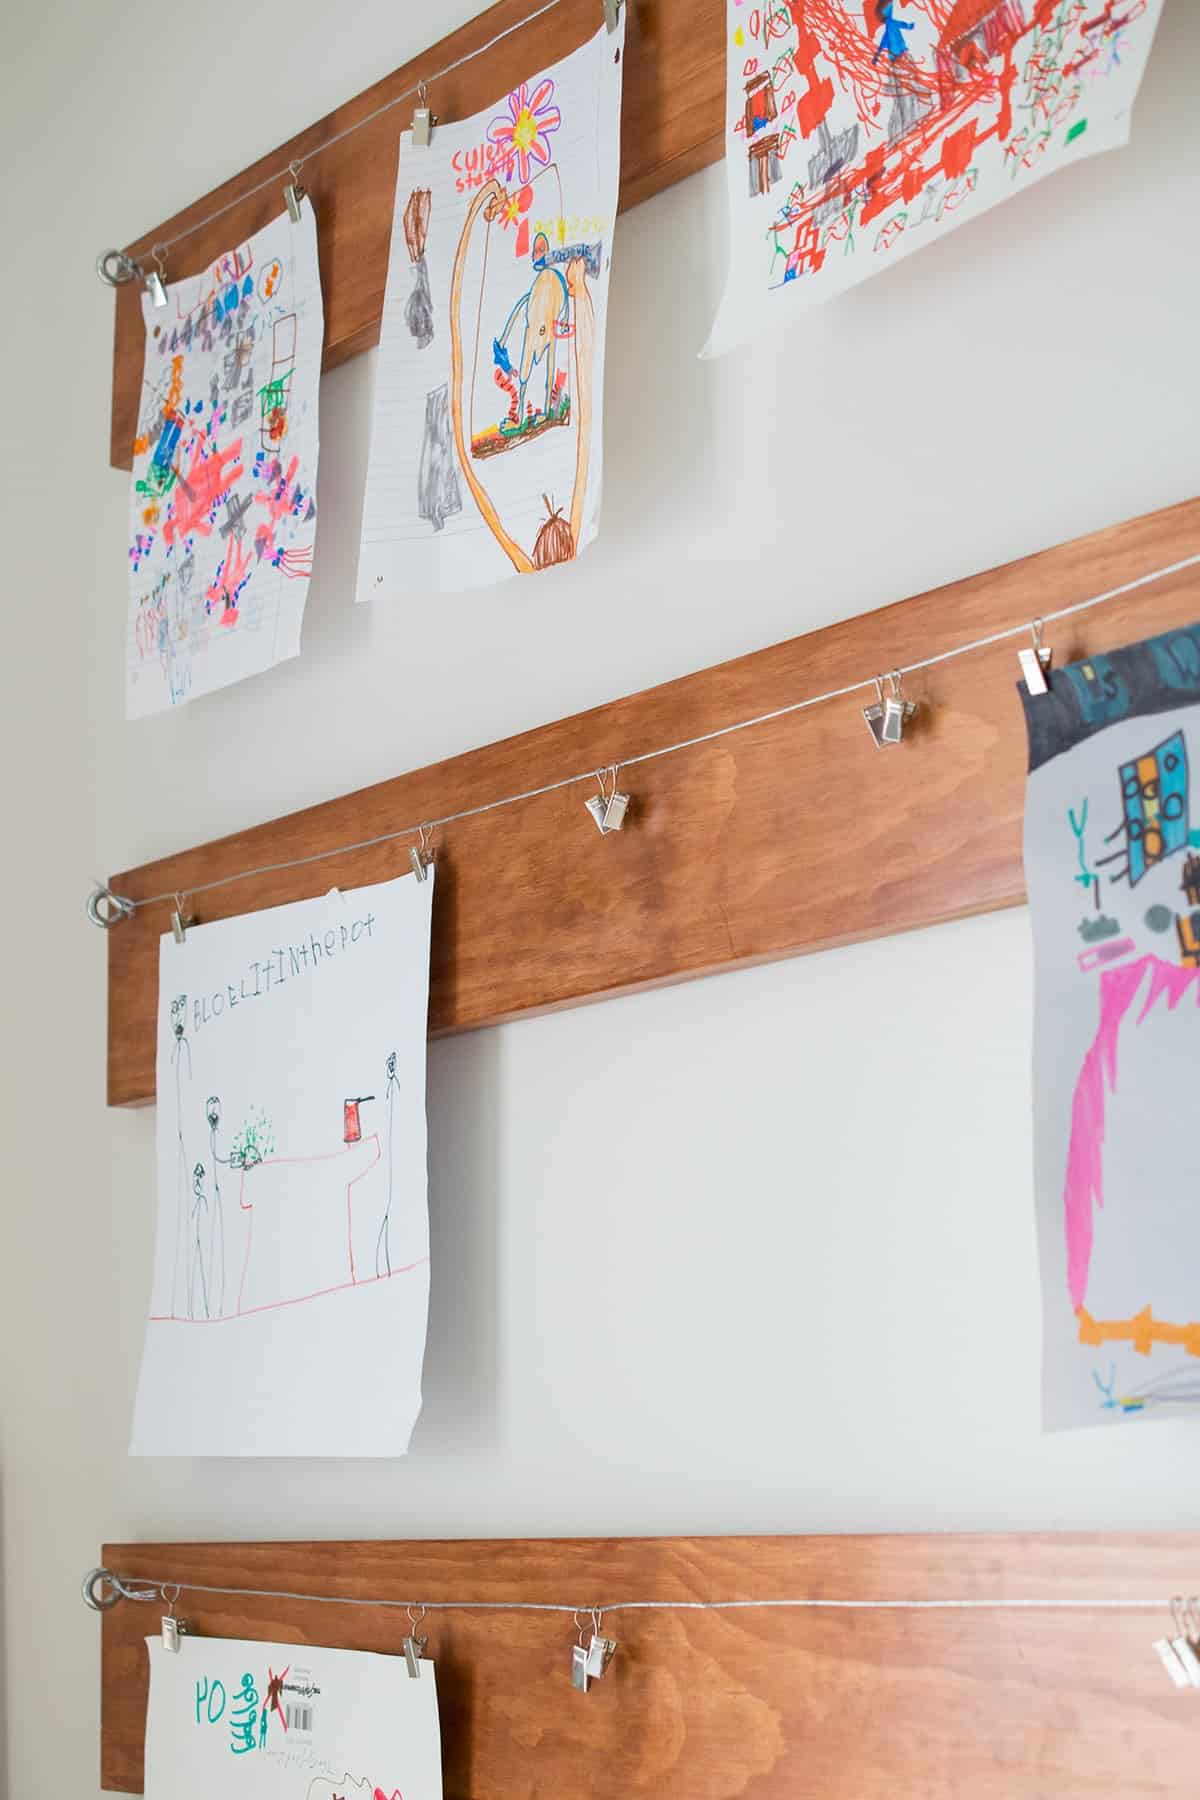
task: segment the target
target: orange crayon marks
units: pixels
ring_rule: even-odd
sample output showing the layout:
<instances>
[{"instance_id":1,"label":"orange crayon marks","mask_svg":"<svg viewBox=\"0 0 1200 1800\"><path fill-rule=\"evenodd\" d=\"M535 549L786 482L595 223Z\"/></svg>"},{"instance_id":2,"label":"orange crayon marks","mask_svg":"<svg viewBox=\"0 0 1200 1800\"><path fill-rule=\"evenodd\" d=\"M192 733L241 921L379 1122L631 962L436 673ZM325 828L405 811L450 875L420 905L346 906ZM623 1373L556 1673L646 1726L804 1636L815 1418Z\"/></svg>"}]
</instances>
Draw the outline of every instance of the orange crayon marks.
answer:
<instances>
[{"instance_id":1,"label":"orange crayon marks","mask_svg":"<svg viewBox=\"0 0 1200 1800\"><path fill-rule=\"evenodd\" d=\"M1079 1343L1095 1347L1112 1342L1128 1342L1137 1353L1148 1356L1156 1343L1183 1349L1188 1355L1200 1357L1200 1322L1177 1324L1154 1319L1151 1306L1128 1319L1118 1320L1096 1320L1083 1306L1077 1309L1079 1324Z\"/></svg>"},{"instance_id":2,"label":"orange crayon marks","mask_svg":"<svg viewBox=\"0 0 1200 1800\"><path fill-rule=\"evenodd\" d=\"M970 164L975 142L976 128L974 119L969 119L958 131L948 134L943 140L941 148L941 167L946 176L952 179L964 173Z\"/></svg>"}]
</instances>

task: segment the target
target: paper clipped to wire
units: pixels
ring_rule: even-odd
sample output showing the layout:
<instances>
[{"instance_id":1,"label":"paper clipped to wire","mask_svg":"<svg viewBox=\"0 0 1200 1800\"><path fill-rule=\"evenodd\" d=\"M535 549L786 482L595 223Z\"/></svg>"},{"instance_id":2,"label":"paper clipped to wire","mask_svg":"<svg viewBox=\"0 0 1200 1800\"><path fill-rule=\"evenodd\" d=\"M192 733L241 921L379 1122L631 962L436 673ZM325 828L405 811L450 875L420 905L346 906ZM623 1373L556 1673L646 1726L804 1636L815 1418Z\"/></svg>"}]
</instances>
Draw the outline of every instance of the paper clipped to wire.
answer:
<instances>
[{"instance_id":1,"label":"paper clipped to wire","mask_svg":"<svg viewBox=\"0 0 1200 1800\"><path fill-rule=\"evenodd\" d=\"M1127 143L1133 105L1155 33L1162 0L822 0L727 0L726 162L732 243L725 290L704 354L719 355L796 311L857 284L1071 162Z\"/></svg>"},{"instance_id":2,"label":"paper clipped to wire","mask_svg":"<svg viewBox=\"0 0 1200 1800\"><path fill-rule=\"evenodd\" d=\"M1200 1050L1200 623L1052 672L1047 695L1023 693L1029 741L1024 854L1035 948L1035 1182L1043 1290L1043 1401L1047 1427L1134 1422L1200 1405L1200 1216L1191 1202L1200 1182L1195 1096Z\"/></svg>"},{"instance_id":3,"label":"paper clipped to wire","mask_svg":"<svg viewBox=\"0 0 1200 1800\"><path fill-rule=\"evenodd\" d=\"M156 307L149 292L142 295L146 345L130 491L129 602L126 641L126 712L129 719L164 710L240 681L297 654L315 542L319 379L324 327L313 211L305 198L295 224L285 212L194 277L166 284L166 305Z\"/></svg>"},{"instance_id":4,"label":"paper clipped to wire","mask_svg":"<svg viewBox=\"0 0 1200 1800\"><path fill-rule=\"evenodd\" d=\"M211 1800L216 1793L238 1800L442 1800L442 1776L435 1664L422 1660L418 1679L408 1678L402 1657L301 1645L223 1639L184 1634L176 1651L165 1650L159 1637L149 1637L150 1685L146 1732L144 1792L149 1800Z\"/></svg>"},{"instance_id":5,"label":"paper clipped to wire","mask_svg":"<svg viewBox=\"0 0 1200 1800\"><path fill-rule=\"evenodd\" d=\"M412 131L402 134L356 586L359 601L469 589L573 559L596 535L601 493L603 372L610 262L618 185L623 23L611 33L604 26L569 57L534 73L469 120L435 125L428 147L414 145Z\"/></svg>"},{"instance_id":6,"label":"paper clipped to wire","mask_svg":"<svg viewBox=\"0 0 1200 1800\"><path fill-rule=\"evenodd\" d=\"M157 1038L157 1224L151 1297L130 1449L134 1454L367 1457L403 1455L420 1408L428 1291L425 1082L430 925L435 872L422 882L412 876L188 929L182 945L167 933L160 944Z\"/></svg>"}]
</instances>

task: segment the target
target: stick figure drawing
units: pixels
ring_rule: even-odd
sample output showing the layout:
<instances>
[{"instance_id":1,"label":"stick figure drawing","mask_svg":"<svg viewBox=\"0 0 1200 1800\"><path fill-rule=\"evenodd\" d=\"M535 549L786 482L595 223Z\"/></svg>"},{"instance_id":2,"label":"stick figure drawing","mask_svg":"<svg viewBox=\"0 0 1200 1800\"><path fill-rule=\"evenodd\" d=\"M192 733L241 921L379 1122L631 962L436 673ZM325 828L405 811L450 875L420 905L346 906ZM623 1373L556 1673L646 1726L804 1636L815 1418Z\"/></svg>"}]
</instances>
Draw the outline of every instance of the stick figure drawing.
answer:
<instances>
[{"instance_id":1,"label":"stick figure drawing","mask_svg":"<svg viewBox=\"0 0 1200 1800\"><path fill-rule=\"evenodd\" d=\"M175 1248L172 1269L171 1312L176 1314L184 1282L187 1254L187 1244L191 1183L183 1126L184 1112L182 1090L182 1075L185 1056L189 1083L192 1071L191 1048L186 1034L187 1016L187 994L179 994L172 999L170 1007L170 1026L173 1040L171 1058L174 1069L177 1131L177 1194Z\"/></svg>"},{"instance_id":2,"label":"stick figure drawing","mask_svg":"<svg viewBox=\"0 0 1200 1800\"><path fill-rule=\"evenodd\" d=\"M375 1264L376 1276L392 1273L390 1253L390 1218L393 1194L394 1148L393 1135L396 1104L399 1094L399 1084L396 1072L397 1058L394 1050L386 1058L386 1076L385 1101L387 1108L387 1143L385 1207L377 1239Z\"/></svg>"}]
</instances>

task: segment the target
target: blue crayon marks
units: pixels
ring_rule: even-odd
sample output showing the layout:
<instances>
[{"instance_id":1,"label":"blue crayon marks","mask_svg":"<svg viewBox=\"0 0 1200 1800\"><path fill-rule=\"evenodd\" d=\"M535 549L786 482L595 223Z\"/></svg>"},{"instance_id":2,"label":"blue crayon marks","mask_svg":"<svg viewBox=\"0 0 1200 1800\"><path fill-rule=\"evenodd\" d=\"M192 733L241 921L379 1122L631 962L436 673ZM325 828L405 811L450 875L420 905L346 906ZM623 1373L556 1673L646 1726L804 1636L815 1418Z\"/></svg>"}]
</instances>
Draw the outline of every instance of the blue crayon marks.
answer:
<instances>
[{"instance_id":1,"label":"blue crayon marks","mask_svg":"<svg viewBox=\"0 0 1200 1800\"><path fill-rule=\"evenodd\" d=\"M177 418L169 417L164 424L158 443L153 454L152 463L156 471L164 474L170 470L181 433L181 424Z\"/></svg>"},{"instance_id":2,"label":"blue crayon marks","mask_svg":"<svg viewBox=\"0 0 1200 1800\"><path fill-rule=\"evenodd\" d=\"M872 60L873 64L878 63L880 55L886 52L894 63L907 54L907 45L903 34L913 30L913 24L895 19L895 0L880 0L876 7L877 19L883 29Z\"/></svg>"},{"instance_id":3,"label":"blue crayon marks","mask_svg":"<svg viewBox=\"0 0 1200 1800\"><path fill-rule=\"evenodd\" d=\"M1189 838L1189 777L1186 744L1182 731L1178 731L1152 750L1119 768L1124 814L1124 829L1128 852L1128 876L1134 886L1149 870L1175 852L1187 849Z\"/></svg>"}]
</instances>

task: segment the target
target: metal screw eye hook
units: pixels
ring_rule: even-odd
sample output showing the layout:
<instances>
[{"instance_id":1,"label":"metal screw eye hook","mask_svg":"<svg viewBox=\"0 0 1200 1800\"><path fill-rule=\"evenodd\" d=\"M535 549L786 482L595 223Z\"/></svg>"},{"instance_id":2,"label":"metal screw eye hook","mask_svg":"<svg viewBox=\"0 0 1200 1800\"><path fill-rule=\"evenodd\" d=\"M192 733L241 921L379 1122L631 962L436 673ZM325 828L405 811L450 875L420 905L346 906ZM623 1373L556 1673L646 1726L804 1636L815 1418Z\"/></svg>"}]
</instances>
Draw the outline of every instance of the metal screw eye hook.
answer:
<instances>
[{"instance_id":1,"label":"metal screw eye hook","mask_svg":"<svg viewBox=\"0 0 1200 1800\"><path fill-rule=\"evenodd\" d=\"M289 162L288 171L291 176L294 183L298 182L299 175L303 165L303 159L296 159Z\"/></svg>"},{"instance_id":2,"label":"metal screw eye hook","mask_svg":"<svg viewBox=\"0 0 1200 1800\"><path fill-rule=\"evenodd\" d=\"M418 81L417 88L418 105L422 108L427 108L428 102L428 92L426 82L422 79Z\"/></svg>"},{"instance_id":3,"label":"metal screw eye hook","mask_svg":"<svg viewBox=\"0 0 1200 1800\"><path fill-rule=\"evenodd\" d=\"M93 924L107 931L124 918L132 917L136 910L135 903L126 897L115 894L102 882L96 879L92 892L85 903L85 911Z\"/></svg>"},{"instance_id":4,"label":"metal screw eye hook","mask_svg":"<svg viewBox=\"0 0 1200 1800\"><path fill-rule=\"evenodd\" d=\"M161 1584L159 1591L160 1597L168 1606L168 1617L173 1618L176 1605L181 1593L181 1586L177 1583L172 1584ZM168 1588L173 1588L173 1593L168 1593Z\"/></svg>"},{"instance_id":5,"label":"metal screw eye hook","mask_svg":"<svg viewBox=\"0 0 1200 1800\"><path fill-rule=\"evenodd\" d=\"M97 258L96 265L97 274L108 286L117 287L135 279L138 273L138 265L122 251L114 248L101 253Z\"/></svg>"},{"instance_id":6,"label":"metal screw eye hook","mask_svg":"<svg viewBox=\"0 0 1200 1800\"><path fill-rule=\"evenodd\" d=\"M102 1568L94 1568L84 1578L81 1589L84 1602L90 1609L100 1612L108 1609L115 1605L121 1596L110 1572ZM105 1594L102 1590L107 1583L109 1591Z\"/></svg>"},{"instance_id":7,"label":"metal screw eye hook","mask_svg":"<svg viewBox=\"0 0 1200 1800\"><path fill-rule=\"evenodd\" d=\"M576 1610L573 1614L574 1621L577 1629L577 1636L578 1644L582 1647L584 1640L584 1634L586 1621L581 1621L581 1614Z\"/></svg>"},{"instance_id":8,"label":"metal screw eye hook","mask_svg":"<svg viewBox=\"0 0 1200 1800\"><path fill-rule=\"evenodd\" d=\"M165 260L167 245L158 242L151 248L151 255L156 265L160 278L165 280L166 264Z\"/></svg>"},{"instance_id":9,"label":"metal screw eye hook","mask_svg":"<svg viewBox=\"0 0 1200 1800\"><path fill-rule=\"evenodd\" d=\"M412 1607L407 1608L407 1614L414 1637L419 1627L426 1615L427 1609L424 1604L419 1604L417 1616L415 1618Z\"/></svg>"},{"instance_id":10,"label":"metal screw eye hook","mask_svg":"<svg viewBox=\"0 0 1200 1800\"><path fill-rule=\"evenodd\" d=\"M598 1607L593 1607L591 1614L593 1633L596 1638L600 1638L603 1636L602 1625L602 1610Z\"/></svg>"}]
</instances>

